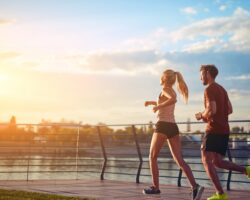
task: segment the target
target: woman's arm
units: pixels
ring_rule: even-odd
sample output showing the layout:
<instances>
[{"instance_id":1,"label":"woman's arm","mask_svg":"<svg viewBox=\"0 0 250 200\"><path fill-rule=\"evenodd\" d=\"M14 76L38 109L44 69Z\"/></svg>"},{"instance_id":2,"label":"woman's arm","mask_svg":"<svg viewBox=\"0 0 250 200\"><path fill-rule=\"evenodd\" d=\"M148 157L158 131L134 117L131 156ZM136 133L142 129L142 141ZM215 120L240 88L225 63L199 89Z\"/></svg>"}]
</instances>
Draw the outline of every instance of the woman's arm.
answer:
<instances>
[{"instance_id":1,"label":"woman's arm","mask_svg":"<svg viewBox=\"0 0 250 200\"><path fill-rule=\"evenodd\" d=\"M147 107L147 106L152 105L156 106L157 104L157 102L155 101L145 101L144 105Z\"/></svg>"},{"instance_id":2,"label":"woman's arm","mask_svg":"<svg viewBox=\"0 0 250 200\"><path fill-rule=\"evenodd\" d=\"M167 96L167 100L164 101L160 103L153 108L154 113L155 112L161 108L169 105L174 104L178 101L176 100L176 96L175 92L172 89L168 88L164 88L162 92L162 93L166 98Z\"/></svg>"}]
</instances>

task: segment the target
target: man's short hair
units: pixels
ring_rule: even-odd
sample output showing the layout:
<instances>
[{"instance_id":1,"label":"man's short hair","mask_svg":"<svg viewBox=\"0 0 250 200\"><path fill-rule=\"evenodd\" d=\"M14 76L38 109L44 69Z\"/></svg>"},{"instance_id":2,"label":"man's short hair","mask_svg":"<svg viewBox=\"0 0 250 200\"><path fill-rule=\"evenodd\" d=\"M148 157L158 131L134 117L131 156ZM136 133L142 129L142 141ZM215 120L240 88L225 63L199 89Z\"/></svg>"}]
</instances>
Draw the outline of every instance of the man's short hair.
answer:
<instances>
[{"instance_id":1,"label":"man's short hair","mask_svg":"<svg viewBox=\"0 0 250 200\"><path fill-rule=\"evenodd\" d=\"M200 70L200 71L204 71L209 72L213 79L215 79L218 74L218 70L215 65L211 64L207 64L205 65L201 65Z\"/></svg>"}]
</instances>

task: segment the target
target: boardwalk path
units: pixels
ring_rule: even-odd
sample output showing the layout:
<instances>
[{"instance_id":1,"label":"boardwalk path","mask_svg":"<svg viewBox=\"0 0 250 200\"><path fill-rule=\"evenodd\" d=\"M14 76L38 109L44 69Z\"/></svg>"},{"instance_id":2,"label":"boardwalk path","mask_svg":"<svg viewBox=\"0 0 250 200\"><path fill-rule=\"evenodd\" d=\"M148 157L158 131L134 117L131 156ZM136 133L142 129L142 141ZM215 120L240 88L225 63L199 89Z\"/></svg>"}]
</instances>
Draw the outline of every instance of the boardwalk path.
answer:
<instances>
[{"instance_id":1,"label":"boardwalk path","mask_svg":"<svg viewBox=\"0 0 250 200\"><path fill-rule=\"evenodd\" d=\"M0 188L9 189L23 190L44 193L58 194L67 196L71 196L92 197L102 200L118 199L131 200L145 200L149 199L164 200L190 200L190 189L186 187L179 187L171 185L161 185L161 189L162 193L160 195L156 195L150 196L142 194L142 189L149 184L142 183L138 184L130 182L105 180L104 181L96 180L52 180L37 180L35 181L0 181ZM250 200L250 187L249 190L233 190L228 192L231 200ZM202 198L204 200L214 192L211 188L206 188Z\"/></svg>"}]
</instances>

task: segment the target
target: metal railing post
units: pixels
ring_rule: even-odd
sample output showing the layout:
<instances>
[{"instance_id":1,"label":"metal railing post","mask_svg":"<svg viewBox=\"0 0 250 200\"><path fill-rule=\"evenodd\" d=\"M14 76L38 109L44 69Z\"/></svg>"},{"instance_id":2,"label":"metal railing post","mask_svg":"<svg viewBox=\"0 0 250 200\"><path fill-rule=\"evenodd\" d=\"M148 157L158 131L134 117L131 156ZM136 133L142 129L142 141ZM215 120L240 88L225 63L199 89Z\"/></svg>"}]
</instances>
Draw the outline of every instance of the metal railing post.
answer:
<instances>
[{"instance_id":1,"label":"metal railing post","mask_svg":"<svg viewBox=\"0 0 250 200\"><path fill-rule=\"evenodd\" d=\"M75 165L76 169L76 181L78 178L78 165L79 151L79 143L80 131L81 121L78 126L77 134L76 147L76 167Z\"/></svg>"},{"instance_id":2,"label":"metal railing post","mask_svg":"<svg viewBox=\"0 0 250 200\"><path fill-rule=\"evenodd\" d=\"M230 169L228 173L227 185L227 189L229 192L230 188L230 186L231 180L232 172ZM232 158L230 149L228 146L227 152L229 161L232 161Z\"/></svg>"},{"instance_id":3,"label":"metal railing post","mask_svg":"<svg viewBox=\"0 0 250 200\"><path fill-rule=\"evenodd\" d=\"M31 146L31 142L32 138L34 138L34 135L32 134L33 137L31 137L30 137L28 149L28 160L26 161L28 161L27 165L26 180L27 181L29 181L29 174L30 160Z\"/></svg>"},{"instance_id":4,"label":"metal railing post","mask_svg":"<svg viewBox=\"0 0 250 200\"><path fill-rule=\"evenodd\" d=\"M98 133L101 146L103 157L104 161L103 162L102 170L100 175L100 179L103 180L104 180L104 175L107 161L107 157L104 144L100 128L98 125L97 128Z\"/></svg>"},{"instance_id":5,"label":"metal railing post","mask_svg":"<svg viewBox=\"0 0 250 200\"><path fill-rule=\"evenodd\" d=\"M180 167L177 181L177 186L180 187L181 187L182 171L182 170ZM190 122L189 121L189 123L190 123Z\"/></svg>"},{"instance_id":6,"label":"metal railing post","mask_svg":"<svg viewBox=\"0 0 250 200\"><path fill-rule=\"evenodd\" d=\"M182 175L182 169L180 169L179 172L177 185L179 186L177 187L181 187L181 183Z\"/></svg>"},{"instance_id":7,"label":"metal railing post","mask_svg":"<svg viewBox=\"0 0 250 200\"><path fill-rule=\"evenodd\" d=\"M136 183L137 183L141 182L139 181L141 169L142 167L143 161L141 152L138 140L135 127L136 126L132 125L132 130L136 146L138 156L140 163L139 161L138 171L137 169Z\"/></svg>"}]
</instances>

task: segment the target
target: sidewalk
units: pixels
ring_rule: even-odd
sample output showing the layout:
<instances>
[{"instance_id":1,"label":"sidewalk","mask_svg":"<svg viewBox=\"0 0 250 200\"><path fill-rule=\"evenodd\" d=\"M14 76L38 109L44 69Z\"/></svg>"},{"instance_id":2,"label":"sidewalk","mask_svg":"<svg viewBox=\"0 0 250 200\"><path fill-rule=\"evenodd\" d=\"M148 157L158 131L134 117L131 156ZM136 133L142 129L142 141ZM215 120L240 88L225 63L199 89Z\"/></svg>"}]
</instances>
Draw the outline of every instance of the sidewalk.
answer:
<instances>
[{"instance_id":1,"label":"sidewalk","mask_svg":"<svg viewBox=\"0 0 250 200\"><path fill-rule=\"evenodd\" d=\"M37 180L33 181L0 181L0 188L5 189L9 189L22 190L43 193L57 194L69 196L91 197L103 200L117 199L132 200L143 200L147 199L168 200L190 200L190 188L184 187L179 187L171 185L161 185L161 195L156 195L150 196L142 194L142 189L148 186L148 184L142 183L138 184L131 182L104 180L105 181L97 180ZM230 200L250 200L250 190L232 190L228 192ZM202 199L206 200L205 199L210 196L215 191L210 188L205 188L205 190Z\"/></svg>"}]
</instances>

